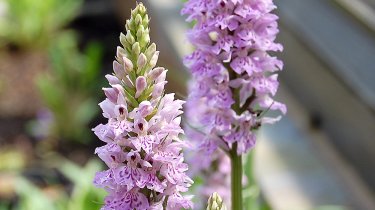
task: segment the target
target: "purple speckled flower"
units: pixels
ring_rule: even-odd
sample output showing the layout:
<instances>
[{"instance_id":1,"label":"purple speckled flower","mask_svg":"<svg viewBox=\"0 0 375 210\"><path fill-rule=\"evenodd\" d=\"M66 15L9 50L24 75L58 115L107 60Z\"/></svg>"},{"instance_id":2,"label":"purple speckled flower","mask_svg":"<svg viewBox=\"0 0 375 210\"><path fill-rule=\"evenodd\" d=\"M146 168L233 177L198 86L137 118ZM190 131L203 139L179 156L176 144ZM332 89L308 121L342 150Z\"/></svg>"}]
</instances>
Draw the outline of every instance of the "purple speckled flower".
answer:
<instances>
[{"instance_id":1,"label":"purple speckled flower","mask_svg":"<svg viewBox=\"0 0 375 210\"><path fill-rule=\"evenodd\" d=\"M184 132L180 126L183 101L174 99L174 94L164 94L166 71L163 67L155 67L159 54L154 43L150 44L149 31L149 19L145 8L141 3L131 12L131 19L126 22L127 35L121 34L120 39L123 46L117 48L116 60L113 64L114 75L105 75L111 86L110 88L102 88L107 98L99 104L103 111L103 116L108 119L108 123L99 125L92 130L106 145L96 148L95 153L105 162L109 169L97 173L93 184L106 190L109 194L104 201L103 210L143 210L147 209L160 210L166 209L171 210L192 208L191 196L182 196L181 192L186 192L193 182L185 173L188 169L181 150L185 145L178 135Z\"/></svg>"},{"instance_id":2,"label":"purple speckled flower","mask_svg":"<svg viewBox=\"0 0 375 210\"><path fill-rule=\"evenodd\" d=\"M263 116L269 110L279 110L285 115L287 106L272 99L278 90L277 71L282 70L283 62L267 53L283 50L282 46L274 41L278 32L277 16L271 13L276 7L271 0L189 0L182 11L182 15L187 15L187 21L195 21L195 25L187 34L188 39L195 47L195 51L184 60L186 66L190 69L193 78L191 82L186 114L192 127L189 139L193 139L203 133L202 138L199 138L198 148L204 151L207 156L211 154L219 147L227 151L231 150L235 144L238 155L248 152L256 143L255 133L262 124L276 122L280 117L273 118Z\"/></svg>"}]
</instances>

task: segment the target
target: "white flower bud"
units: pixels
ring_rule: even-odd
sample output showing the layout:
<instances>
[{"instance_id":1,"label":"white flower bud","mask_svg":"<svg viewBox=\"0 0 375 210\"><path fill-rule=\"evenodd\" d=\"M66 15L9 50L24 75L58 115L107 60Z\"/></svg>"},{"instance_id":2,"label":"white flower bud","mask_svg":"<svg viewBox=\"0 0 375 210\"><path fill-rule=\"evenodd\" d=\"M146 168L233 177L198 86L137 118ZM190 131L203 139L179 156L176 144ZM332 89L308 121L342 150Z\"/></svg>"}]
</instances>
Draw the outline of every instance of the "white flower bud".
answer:
<instances>
[{"instance_id":1,"label":"white flower bud","mask_svg":"<svg viewBox=\"0 0 375 210\"><path fill-rule=\"evenodd\" d=\"M210 197L208 201L207 210L225 210L227 209L221 198L218 194L219 193L214 192Z\"/></svg>"},{"instance_id":2,"label":"white flower bud","mask_svg":"<svg viewBox=\"0 0 375 210\"><path fill-rule=\"evenodd\" d=\"M118 46L117 48L116 55L117 59L121 64L123 61L122 59L125 55L126 57L126 52L122 47Z\"/></svg>"},{"instance_id":3,"label":"white flower bud","mask_svg":"<svg viewBox=\"0 0 375 210\"><path fill-rule=\"evenodd\" d=\"M128 30L126 36L125 36L127 43L130 43L128 44L133 45L135 43L135 39L132 35L130 31L131 30ZM124 46L126 46L125 44Z\"/></svg>"},{"instance_id":4,"label":"white flower bud","mask_svg":"<svg viewBox=\"0 0 375 210\"><path fill-rule=\"evenodd\" d=\"M213 32L209 32L208 34L211 40L215 42L217 41L218 37L218 33L215 31L211 31Z\"/></svg>"},{"instance_id":5,"label":"white flower bud","mask_svg":"<svg viewBox=\"0 0 375 210\"><path fill-rule=\"evenodd\" d=\"M140 46L138 42L135 42L132 46L132 51L134 55L138 56L140 53L140 49L141 51Z\"/></svg>"},{"instance_id":6,"label":"white flower bud","mask_svg":"<svg viewBox=\"0 0 375 210\"><path fill-rule=\"evenodd\" d=\"M141 14L145 14L146 12L146 7L141 3L140 2L138 6L137 9L138 7L138 12Z\"/></svg>"},{"instance_id":7,"label":"white flower bud","mask_svg":"<svg viewBox=\"0 0 375 210\"><path fill-rule=\"evenodd\" d=\"M143 25L140 25L137 30L137 31L136 35L138 40L142 40L141 39L145 33L145 30Z\"/></svg>"},{"instance_id":8,"label":"white flower bud","mask_svg":"<svg viewBox=\"0 0 375 210\"><path fill-rule=\"evenodd\" d=\"M137 14L135 20L136 27L137 26L139 26L142 22L142 18L140 14Z\"/></svg>"},{"instance_id":9,"label":"white flower bud","mask_svg":"<svg viewBox=\"0 0 375 210\"><path fill-rule=\"evenodd\" d=\"M150 44L150 45L145 52L146 57L149 59L151 59L154 54L156 51L156 45L157 44L154 43Z\"/></svg>"},{"instance_id":10,"label":"white flower bud","mask_svg":"<svg viewBox=\"0 0 375 210\"><path fill-rule=\"evenodd\" d=\"M155 67L158 60L159 55L159 51L156 51L152 57L149 63L151 67L151 68Z\"/></svg>"},{"instance_id":11,"label":"white flower bud","mask_svg":"<svg viewBox=\"0 0 375 210\"><path fill-rule=\"evenodd\" d=\"M125 27L126 30L129 30L131 25L130 20L126 20Z\"/></svg>"},{"instance_id":12,"label":"white flower bud","mask_svg":"<svg viewBox=\"0 0 375 210\"><path fill-rule=\"evenodd\" d=\"M127 41L126 36L122 33L120 33L120 43L124 46L126 46L127 43L125 42Z\"/></svg>"},{"instance_id":13,"label":"white flower bud","mask_svg":"<svg viewBox=\"0 0 375 210\"><path fill-rule=\"evenodd\" d=\"M143 18L142 23L142 25L147 26L148 26L149 22L149 18L147 13Z\"/></svg>"},{"instance_id":14,"label":"white flower bud","mask_svg":"<svg viewBox=\"0 0 375 210\"><path fill-rule=\"evenodd\" d=\"M141 38L140 42L142 43L142 46L146 46L150 41L150 39L149 32L145 32Z\"/></svg>"}]
</instances>

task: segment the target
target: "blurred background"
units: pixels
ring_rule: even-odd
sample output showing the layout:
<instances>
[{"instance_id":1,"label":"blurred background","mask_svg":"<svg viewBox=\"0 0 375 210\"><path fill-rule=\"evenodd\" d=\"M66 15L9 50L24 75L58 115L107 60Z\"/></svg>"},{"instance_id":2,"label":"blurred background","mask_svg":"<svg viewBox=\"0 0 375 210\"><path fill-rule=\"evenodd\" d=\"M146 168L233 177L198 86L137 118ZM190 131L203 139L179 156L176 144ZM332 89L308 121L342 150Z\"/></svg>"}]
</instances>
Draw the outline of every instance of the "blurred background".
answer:
<instances>
[{"instance_id":1,"label":"blurred background","mask_svg":"<svg viewBox=\"0 0 375 210\"><path fill-rule=\"evenodd\" d=\"M105 86L104 75L111 72L119 35L124 29L124 22L136 2L132 0L0 0L0 209L30 209L45 210L70 209L79 210L100 208L105 192L92 187L94 173L105 168L94 154L95 147L103 145L89 130L104 120L97 105L104 97L100 89ZM261 209L292 210L340 210L375 210L375 0L281 0L275 2L278 6L280 30L279 40L284 46L284 52L277 55L285 62L284 71L280 73L280 89L277 98L288 105L288 114L279 123L261 129L257 146L253 153L253 164L245 165L254 169L257 188L245 189L245 196L260 197L269 205ZM158 65L169 68L167 92L174 91L181 98L186 97L186 85L189 75L181 61L192 49L184 38L184 32L190 27L179 14L183 1L170 0L142 1L148 7L151 18L151 40L156 42L161 53Z\"/></svg>"}]
</instances>

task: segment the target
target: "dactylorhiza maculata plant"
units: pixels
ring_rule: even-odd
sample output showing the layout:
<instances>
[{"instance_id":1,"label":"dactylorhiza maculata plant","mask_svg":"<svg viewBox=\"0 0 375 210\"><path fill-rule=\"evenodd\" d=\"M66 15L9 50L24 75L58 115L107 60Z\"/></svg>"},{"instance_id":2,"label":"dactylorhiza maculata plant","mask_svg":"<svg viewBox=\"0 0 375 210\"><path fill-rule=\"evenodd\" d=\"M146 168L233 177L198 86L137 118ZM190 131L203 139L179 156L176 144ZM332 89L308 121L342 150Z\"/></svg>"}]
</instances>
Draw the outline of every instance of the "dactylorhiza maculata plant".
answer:
<instances>
[{"instance_id":1,"label":"dactylorhiza maculata plant","mask_svg":"<svg viewBox=\"0 0 375 210\"><path fill-rule=\"evenodd\" d=\"M192 208L191 196L182 196L180 192L186 192L193 181L185 173L188 169L182 153L183 141L178 137L183 131L180 126L183 101L174 99L174 94L164 94L165 79L167 70L161 67L155 67L159 54L154 43L150 44L149 31L149 20L145 7L139 3L131 13L131 19L126 22L126 35L121 34L120 39L122 46L117 48L116 60L113 64L114 75L105 75L112 87L103 89L107 98L99 104L103 111L104 117L108 118L108 123L99 125L93 130L100 140L104 141L106 145L96 149L96 153L109 166L108 170L97 173L94 182L96 186L106 189L109 194L104 201L103 210L142 210L146 209L161 210L165 209L172 210L187 209Z\"/></svg>"},{"instance_id":2,"label":"dactylorhiza maculata plant","mask_svg":"<svg viewBox=\"0 0 375 210\"><path fill-rule=\"evenodd\" d=\"M256 131L264 124L273 123L279 120L281 116L273 118L263 116L269 110L279 110L285 115L287 107L271 98L277 93L278 84L276 72L282 69L283 63L275 57L271 56L268 52L282 51L282 45L274 42L278 31L277 16L271 13L276 7L271 0L188 0L181 14L187 15L187 21L194 21L195 25L187 34L188 39L196 49L192 54L186 57L185 63L191 71L192 76L187 107L187 117L195 129L190 130L191 139L198 139L197 148L202 150L207 159L219 147L228 153L231 159L232 168L231 172L232 202L232 209L238 210L242 209L242 160L241 155L246 153L255 146L256 138Z\"/></svg>"}]
</instances>

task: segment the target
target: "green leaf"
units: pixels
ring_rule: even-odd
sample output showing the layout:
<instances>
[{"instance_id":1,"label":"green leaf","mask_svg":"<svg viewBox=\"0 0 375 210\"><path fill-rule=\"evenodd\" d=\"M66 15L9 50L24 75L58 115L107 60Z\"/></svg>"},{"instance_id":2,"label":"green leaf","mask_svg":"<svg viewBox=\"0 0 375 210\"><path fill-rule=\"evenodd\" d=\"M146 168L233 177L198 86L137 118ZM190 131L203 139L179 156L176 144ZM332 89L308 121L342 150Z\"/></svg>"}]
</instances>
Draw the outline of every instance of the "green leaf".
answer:
<instances>
[{"instance_id":1,"label":"green leaf","mask_svg":"<svg viewBox=\"0 0 375 210\"><path fill-rule=\"evenodd\" d=\"M20 198L19 202L18 207L19 210L27 210L31 209L46 210L57 210L54 205L52 201L37 187L27 180L23 178L19 177L17 181L16 189L16 193L18 194Z\"/></svg>"},{"instance_id":2,"label":"green leaf","mask_svg":"<svg viewBox=\"0 0 375 210\"><path fill-rule=\"evenodd\" d=\"M70 201L68 207L69 210L84 210L88 209L93 210L100 209L106 193L104 190L93 187L92 181L95 173L102 170L102 166L100 162L92 158L83 168L74 164L74 163L67 161L62 161L63 163L60 171L74 183L74 187Z\"/></svg>"},{"instance_id":3,"label":"green leaf","mask_svg":"<svg viewBox=\"0 0 375 210\"><path fill-rule=\"evenodd\" d=\"M41 94L43 102L52 110L56 112L57 111L62 109L63 101L63 94L59 88L55 84L50 76L46 74L43 74L38 77L36 81L36 86L37 84L38 89Z\"/></svg>"},{"instance_id":4,"label":"green leaf","mask_svg":"<svg viewBox=\"0 0 375 210\"><path fill-rule=\"evenodd\" d=\"M99 43L93 42L88 45L88 46L85 51L85 64L84 69L81 76L83 83L83 87L88 86L93 86L93 83L97 82L99 79L101 66L103 53L102 47Z\"/></svg>"},{"instance_id":5,"label":"green leaf","mask_svg":"<svg viewBox=\"0 0 375 210\"><path fill-rule=\"evenodd\" d=\"M4 2L7 7L7 12L0 24L0 43L11 44L15 45L23 49L27 49L32 48L32 49L47 48L54 42L56 38L63 29L78 13L83 1L81 0L8 0Z\"/></svg>"},{"instance_id":6,"label":"green leaf","mask_svg":"<svg viewBox=\"0 0 375 210\"><path fill-rule=\"evenodd\" d=\"M84 125L89 123L98 112L99 110L99 108L96 102L96 101L91 98L87 99L77 106L76 112L74 116L78 123Z\"/></svg>"}]
</instances>

